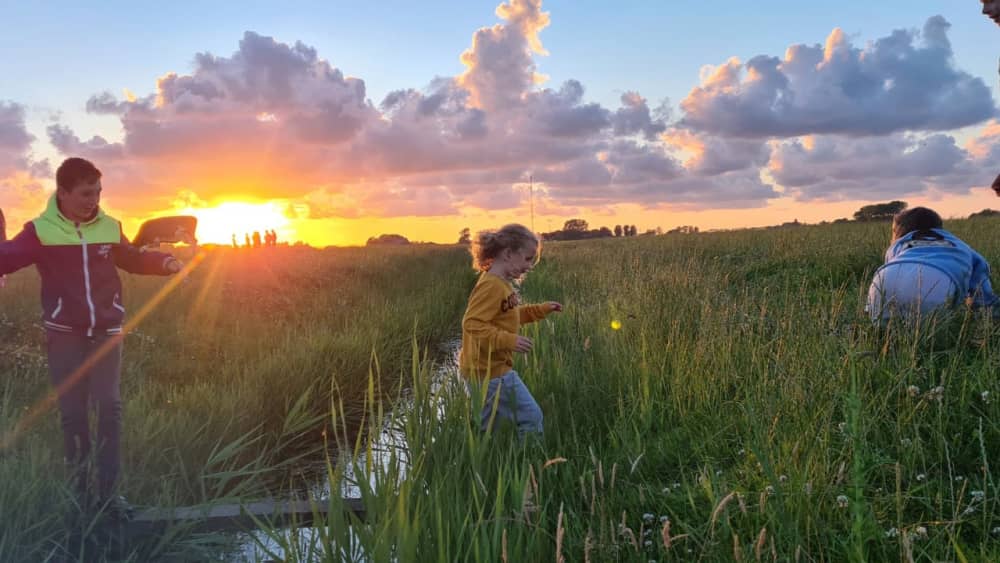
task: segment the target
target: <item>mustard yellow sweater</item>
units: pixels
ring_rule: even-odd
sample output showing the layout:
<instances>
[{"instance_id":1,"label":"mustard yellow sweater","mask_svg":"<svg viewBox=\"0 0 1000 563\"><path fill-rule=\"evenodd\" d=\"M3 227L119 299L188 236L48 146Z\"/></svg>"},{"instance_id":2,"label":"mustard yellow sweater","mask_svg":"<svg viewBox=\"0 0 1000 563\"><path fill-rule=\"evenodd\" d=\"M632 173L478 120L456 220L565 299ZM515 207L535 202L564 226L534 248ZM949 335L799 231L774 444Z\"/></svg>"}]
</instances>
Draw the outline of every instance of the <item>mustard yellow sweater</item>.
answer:
<instances>
[{"instance_id":1,"label":"mustard yellow sweater","mask_svg":"<svg viewBox=\"0 0 1000 563\"><path fill-rule=\"evenodd\" d=\"M461 371L465 376L485 379L500 377L513 368L513 353L520 324L542 320L552 311L544 304L519 305L519 296L510 283L496 275L484 271L471 293L462 324L462 345L459 361Z\"/></svg>"}]
</instances>

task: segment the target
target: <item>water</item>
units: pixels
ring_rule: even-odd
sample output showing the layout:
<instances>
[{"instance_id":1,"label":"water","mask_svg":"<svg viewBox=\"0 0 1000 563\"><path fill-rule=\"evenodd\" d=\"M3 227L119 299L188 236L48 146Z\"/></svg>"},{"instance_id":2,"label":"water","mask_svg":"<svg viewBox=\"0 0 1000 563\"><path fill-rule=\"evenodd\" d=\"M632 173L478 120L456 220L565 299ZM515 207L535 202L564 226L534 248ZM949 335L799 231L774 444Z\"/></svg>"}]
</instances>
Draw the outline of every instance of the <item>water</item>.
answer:
<instances>
[{"instance_id":1,"label":"water","mask_svg":"<svg viewBox=\"0 0 1000 563\"><path fill-rule=\"evenodd\" d=\"M322 552L316 529L307 527L281 530L282 542L277 541L267 533L257 531L239 535L240 549L229 561L236 562L256 562L286 559L286 552L281 545L297 545L299 557L318 548ZM409 457L409 450L405 435L402 430L405 423L406 413L413 408L413 397L405 392L395 407L395 416L388 416L378 437L373 440L371 451L372 464L386 472L395 458L398 464L396 468L399 479L405 476ZM462 340L455 338L445 343L441 348L439 359L434 365L429 386L429 399L435 402L439 415L443 415L439 394L446 385L459 381L458 354ZM358 479L367 478L369 488L377 489L375 471L369 471L364 459L358 459L358 472L353 464L346 464L339 492L341 498L361 498L361 490ZM331 484L325 479L311 490L309 496L321 506L325 504L331 493ZM362 559L362 553L351 554L353 560Z\"/></svg>"}]
</instances>

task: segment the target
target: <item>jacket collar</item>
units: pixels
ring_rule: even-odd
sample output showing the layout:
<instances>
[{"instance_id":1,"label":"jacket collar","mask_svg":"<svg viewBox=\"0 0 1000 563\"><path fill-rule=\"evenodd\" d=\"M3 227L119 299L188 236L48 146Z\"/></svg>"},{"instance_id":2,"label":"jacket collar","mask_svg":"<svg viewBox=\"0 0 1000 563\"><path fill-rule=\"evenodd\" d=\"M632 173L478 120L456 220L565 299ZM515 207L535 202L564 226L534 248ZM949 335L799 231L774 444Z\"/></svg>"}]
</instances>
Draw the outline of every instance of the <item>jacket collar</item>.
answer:
<instances>
[{"instance_id":1,"label":"jacket collar","mask_svg":"<svg viewBox=\"0 0 1000 563\"><path fill-rule=\"evenodd\" d=\"M77 223L69 219L59 210L57 195L55 192L49 198L45 211L41 215L46 219L58 223L65 223L74 227ZM97 210L92 218L86 221L80 223L80 225L90 225L96 223L105 217L105 213L99 205Z\"/></svg>"}]
</instances>

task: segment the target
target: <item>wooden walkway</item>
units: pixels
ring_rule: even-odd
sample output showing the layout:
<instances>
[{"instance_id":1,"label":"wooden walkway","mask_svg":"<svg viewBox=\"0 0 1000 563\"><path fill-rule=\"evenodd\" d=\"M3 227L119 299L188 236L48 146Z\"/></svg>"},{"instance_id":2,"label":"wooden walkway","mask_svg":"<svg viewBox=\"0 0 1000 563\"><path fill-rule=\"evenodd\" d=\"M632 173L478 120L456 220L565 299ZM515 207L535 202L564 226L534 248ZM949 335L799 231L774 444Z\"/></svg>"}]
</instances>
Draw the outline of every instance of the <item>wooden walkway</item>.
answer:
<instances>
[{"instance_id":1,"label":"wooden walkway","mask_svg":"<svg viewBox=\"0 0 1000 563\"><path fill-rule=\"evenodd\" d=\"M123 527L127 536L133 538L163 535L174 531L188 533L234 532L245 532L257 529L259 521L275 527L300 527L312 525L314 521L324 521L330 505L324 501L262 501L245 504L233 504L170 508L155 508L138 511ZM361 499L343 499L342 503L346 512L364 520L366 515Z\"/></svg>"}]
</instances>

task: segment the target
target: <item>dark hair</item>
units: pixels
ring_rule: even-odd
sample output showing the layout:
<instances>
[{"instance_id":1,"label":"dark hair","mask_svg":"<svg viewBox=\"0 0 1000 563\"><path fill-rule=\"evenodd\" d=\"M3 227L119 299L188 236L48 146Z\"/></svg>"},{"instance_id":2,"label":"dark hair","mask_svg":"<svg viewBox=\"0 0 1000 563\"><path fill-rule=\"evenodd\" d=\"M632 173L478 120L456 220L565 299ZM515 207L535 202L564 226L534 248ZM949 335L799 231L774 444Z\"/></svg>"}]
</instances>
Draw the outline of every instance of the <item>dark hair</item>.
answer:
<instances>
[{"instance_id":1,"label":"dark hair","mask_svg":"<svg viewBox=\"0 0 1000 563\"><path fill-rule=\"evenodd\" d=\"M897 239L913 231L926 230L943 227L943 223L941 217L934 211L928 208L922 207L914 207L900 212L894 215L893 220L893 237Z\"/></svg>"},{"instance_id":2,"label":"dark hair","mask_svg":"<svg viewBox=\"0 0 1000 563\"><path fill-rule=\"evenodd\" d=\"M71 157L63 161L56 172L56 180L57 188L69 192L73 190L79 183L94 183L102 177L102 173L96 167L93 163L85 159L77 157Z\"/></svg>"},{"instance_id":3,"label":"dark hair","mask_svg":"<svg viewBox=\"0 0 1000 563\"><path fill-rule=\"evenodd\" d=\"M516 251L524 248L531 244L540 245L539 239L525 226L518 224L508 224L497 230L480 231L472 242L470 250L473 258L473 268L479 271L485 271L489 269L494 259L504 250L508 249Z\"/></svg>"}]
</instances>

